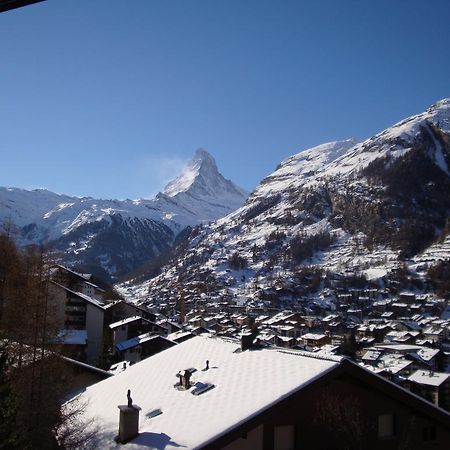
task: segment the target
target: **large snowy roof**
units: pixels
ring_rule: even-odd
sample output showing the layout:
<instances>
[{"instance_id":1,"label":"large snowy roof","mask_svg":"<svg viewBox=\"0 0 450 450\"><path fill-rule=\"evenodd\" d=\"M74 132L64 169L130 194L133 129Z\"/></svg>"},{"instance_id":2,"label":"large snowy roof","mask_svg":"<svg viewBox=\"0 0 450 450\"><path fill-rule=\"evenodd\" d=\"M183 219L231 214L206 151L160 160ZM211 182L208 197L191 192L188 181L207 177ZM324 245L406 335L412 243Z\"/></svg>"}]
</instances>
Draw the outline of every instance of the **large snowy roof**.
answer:
<instances>
[{"instance_id":1,"label":"large snowy roof","mask_svg":"<svg viewBox=\"0 0 450 450\"><path fill-rule=\"evenodd\" d=\"M127 444L126 448L136 449L144 447L169 449L178 448L199 448L288 396L338 366L338 359L333 361L303 356L294 352L284 352L274 349L236 352L240 347L236 341L229 341L215 337L198 336L130 367L124 372L87 388L80 400L88 402L82 418L88 423L96 423L100 428L96 434L97 448L120 448L113 439L117 435L119 411L117 406L126 403L126 393L130 388L134 404L142 408L140 415L140 435ZM190 379L194 387L208 382L215 387L200 395L192 395L192 388L188 391L177 390L174 385L178 380L175 374L188 368L197 368ZM146 417L154 410L161 409L162 414L152 418ZM210 361L209 370L204 371L206 360Z\"/></svg>"}]
</instances>

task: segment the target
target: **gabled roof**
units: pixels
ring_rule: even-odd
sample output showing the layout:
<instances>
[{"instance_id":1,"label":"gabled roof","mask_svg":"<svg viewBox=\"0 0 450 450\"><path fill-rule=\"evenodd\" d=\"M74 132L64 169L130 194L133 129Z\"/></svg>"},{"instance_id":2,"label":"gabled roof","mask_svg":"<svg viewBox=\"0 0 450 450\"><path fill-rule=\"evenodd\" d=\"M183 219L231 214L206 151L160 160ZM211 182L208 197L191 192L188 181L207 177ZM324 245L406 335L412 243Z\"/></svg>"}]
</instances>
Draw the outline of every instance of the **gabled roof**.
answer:
<instances>
[{"instance_id":1,"label":"gabled roof","mask_svg":"<svg viewBox=\"0 0 450 450\"><path fill-rule=\"evenodd\" d=\"M97 300L90 297L82 293L78 292L76 292L60 284L53 281L51 281L51 283L71 294L86 301L96 307L100 309L104 310L105 308L103 304Z\"/></svg>"},{"instance_id":2,"label":"gabled roof","mask_svg":"<svg viewBox=\"0 0 450 450\"><path fill-rule=\"evenodd\" d=\"M118 426L118 405L126 403L126 393L130 388L134 403L141 407L140 436L126 445L126 448L141 450L143 446L170 449L183 447L198 448L214 440L297 391L338 366L338 362L317 358L309 358L293 351L285 352L274 349L239 352L240 346L237 341L203 336L197 336L138 363L112 378L89 387L81 397L82 402L87 401L84 418L88 422L95 421L101 425L102 432L97 435L97 448L123 448L114 442ZM195 388L209 384L215 387L200 395L192 395L191 391L181 391L174 388L178 372L188 368L197 368L190 379ZM145 416L159 408L163 414L149 419ZM210 370L204 371L206 359L210 362Z\"/></svg>"},{"instance_id":3,"label":"gabled roof","mask_svg":"<svg viewBox=\"0 0 450 450\"><path fill-rule=\"evenodd\" d=\"M81 281L88 282L91 277L91 274L82 274L71 269L65 266L58 264L56 264L53 266L68 273L75 276L75 277L80 279Z\"/></svg>"},{"instance_id":4,"label":"gabled roof","mask_svg":"<svg viewBox=\"0 0 450 450\"><path fill-rule=\"evenodd\" d=\"M108 372L104 370L88 364L82 362L65 356L59 355L56 356L60 358L64 361L72 365L74 365L84 369L85 370L93 372L103 376L104 378L108 378L114 374Z\"/></svg>"},{"instance_id":5,"label":"gabled roof","mask_svg":"<svg viewBox=\"0 0 450 450\"><path fill-rule=\"evenodd\" d=\"M300 339L303 339L320 340L328 337L324 334L314 333L307 333L301 336L300 335Z\"/></svg>"},{"instance_id":6,"label":"gabled roof","mask_svg":"<svg viewBox=\"0 0 450 450\"><path fill-rule=\"evenodd\" d=\"M230 442L230 433L234 436L247 432L269 417L273 419L272 412L278 408L283 408L292 398L325 385L331 380L344 377L398 402L450 430L450 414L418 396L360 367L349 360L335 357L327 360L322 358L305 356L305 352L283 351L276 349L264 349L240 352L237 340L198 336L130 367L124 372L110 379L89 387L79 398L86 406L83 412L83 421L99 426L100 430L95 436L97 448L135 449L150 448L178 449L183 448L203 448L212 450ZM131 389L133 403L141 407L140 418L140 435L124 446L116 444L113 438L117 435L118 421L117 405L125 403L127 389ZM176 373L189 369L194 387L186 391L176 389L174 385L177 380ZM192 395L194 390L205 386L211 388L200 395ZM206 359L210 361L209 370L204 370Z\"/></svg>"},{"instance_id":7,"label":"gabled roof","mask_svg":"<svg viewBox=\"0 0 450 450\"><path fill-rule=\"evenodd\" d=\"M145 333L138 336L116 344L117 351L124 351L132 348L142 344L151 340L161 339L170 342L171 345L175 343L157 334Z\"/></svg>"}]
</instances>

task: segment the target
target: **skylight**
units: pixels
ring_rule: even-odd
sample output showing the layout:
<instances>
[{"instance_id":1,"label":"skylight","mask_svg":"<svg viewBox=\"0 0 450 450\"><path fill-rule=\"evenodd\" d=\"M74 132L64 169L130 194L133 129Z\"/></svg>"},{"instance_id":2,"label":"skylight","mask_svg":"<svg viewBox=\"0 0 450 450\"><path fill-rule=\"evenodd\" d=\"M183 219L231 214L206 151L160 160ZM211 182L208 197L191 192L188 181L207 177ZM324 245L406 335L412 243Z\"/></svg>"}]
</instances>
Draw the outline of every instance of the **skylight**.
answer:
<instances>
[{"instance_id":1,"label":"skylight","mask_svg":"<svg viewBox=\"0 0 450 450\"><path fill-rule=\"evenodd\" d=\"M191 392L192 394L197 396L202 394L214 388L215 386L214 384L208 383L197 382L195 385L194 389Z\"/></svg>"}]
</instances>

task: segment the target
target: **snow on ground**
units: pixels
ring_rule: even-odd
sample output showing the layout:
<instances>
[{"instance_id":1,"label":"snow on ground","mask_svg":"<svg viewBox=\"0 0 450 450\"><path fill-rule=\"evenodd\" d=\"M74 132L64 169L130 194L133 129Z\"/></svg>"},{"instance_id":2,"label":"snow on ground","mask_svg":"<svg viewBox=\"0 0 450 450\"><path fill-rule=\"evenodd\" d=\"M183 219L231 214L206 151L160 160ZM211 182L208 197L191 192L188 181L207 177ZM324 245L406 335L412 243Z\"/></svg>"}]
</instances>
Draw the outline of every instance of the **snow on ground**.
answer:
<instances>
[{"instance_id":1,"label":"snow on ground","mask_svg":"<svg viewBox=\"0 0 450 450\"><path fill-rule=\"evenodd\" d=\"M320 145L303 151L283 161L275 172L263 180L256 190L253 196L261 196L272 195L276 193L285 191L292 186L292 182L304 182L308 179L312 179L317 172L322 171L324 167L340 157L357 144L356 139L347 139L349 140L331 142Z\"/></svg>"},{"instance_id":2,"label":"snow on ground","mask_svg":"<svg viewBox=\"0 0 450 450\"><path fill-rule=\"evenodd\" d=\"M442 242L438 242L434 244L427 248L424 252L420 254L415 256L412 260L412 267L418 269L425 269L429 266L436 264L440 260L450 259L450 235L448 235Z\"/></svg>"},{"instance_id":3,"label":"snow on ground","mask_svg":"<svg viewBox=\"0 0 450 450\"><path fill-rule=\"evenodd\" d=\"M190 256L198 257L206 249L211 250L201 268L211 270L216 277L236 280L236 284L227 288L234 294L249 296L258 271L267 269L267 264L274 252L266 245L273 233L275 237L273 246L284 245L287 252L290 239L298 235L310 236L326 230L337 237L337 241L328 249L316 253L312 258L304 261L304 265L315 265L334 272L350 272L364 275L372 281L381 278L399 265L399 252L382 246L368 251L363 244L366 237L362 234L352 236L338 228L334 228L328 220L325 200L324 210L316 217L313 209L304 211L296 202L305 199L299 194L307 188L318 188L320 200L323 187L330 188L345 198L348 188L369 202L373 201L367 180L362 177L349 177L376 159L385 156L396 158L411 150L413 140L424 126L428 128L432 137L433 124L450 133L450 99L444 99L421 114L409 118L363 142L359 143L352 139L324 144L301 152L283 161L273 173L264 179L251 195L244 206L213 224L191 245ZM436 244L409 262L409 267L419 272L440 259L450 258L450 236L442 243ZM234 273L229 268L228 257L235 252L246 258L249 267L245 273ZM443 170L448 170L439 144L435 139L434 161ZM287 281L293 274L275 264L271 270L272 279L278 277ZM134 290L142 299L146 297L148 283ZM161 279L169 280L178 274L172 267ZM289 211L294 222L284 221ZM253 248L256 255L253 260Z\"/></svg>"},{"instance_id":4,"label":"snow on ground","mask_svg":"<svg viewBox=\"0 0 450 450\"><path fill-rule=\"evenodd\" d=\"M374 268L368 269L364 272L366 276L367 279L370 280L379 279L387 275L387 270L384 266L380 268Z\"/></svg>"},{"instance_id":5,"label":"snow on ground","mask_svg":"<svg viewBox=\"0 0 450 450\"><path fill-rule=\"evenodd\" d=\"M111 223L113 216L120 217L124 220L136 218L145 221L156 221L161 222L177 234L188 225L196 225L220 218L234 210L244 203L249 193L224 178L218 171L215 161L204 149L197 152L182 175L167 186L167 192L158 194L154 199L126 200L106 200L87 197L80 198L61 195L42 189L30 191L22 189L0 187L0 222L10 220L18 226L34 225L34 232L29 232L28 239L34 242L45 240L53 240L71 232L83 225L90 223L104 221Z\"/></svg>"}]
</instances>

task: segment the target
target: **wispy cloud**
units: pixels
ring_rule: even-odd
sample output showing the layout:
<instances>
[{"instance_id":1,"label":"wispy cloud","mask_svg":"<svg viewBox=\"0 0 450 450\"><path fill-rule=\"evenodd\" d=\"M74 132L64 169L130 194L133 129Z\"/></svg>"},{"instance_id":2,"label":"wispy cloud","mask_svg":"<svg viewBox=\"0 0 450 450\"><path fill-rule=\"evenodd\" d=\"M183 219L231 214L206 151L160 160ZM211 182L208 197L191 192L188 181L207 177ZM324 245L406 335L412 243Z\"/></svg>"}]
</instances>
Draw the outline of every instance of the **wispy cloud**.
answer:
<instances>
[{"instance_id":1,"label":"wispy cloud","mask_svg":"<svg viewBox=\"0 0 450 450\"><path fill-rule=\"evenodd\" d=\"M183 168L187 163L187 159L174 155L153 155L136 162L135 172L139 181L145 193L144 198L152 198L159 192L163 190L167 183L177 177L181 172Z\"/></svg>"}]
</instances>

